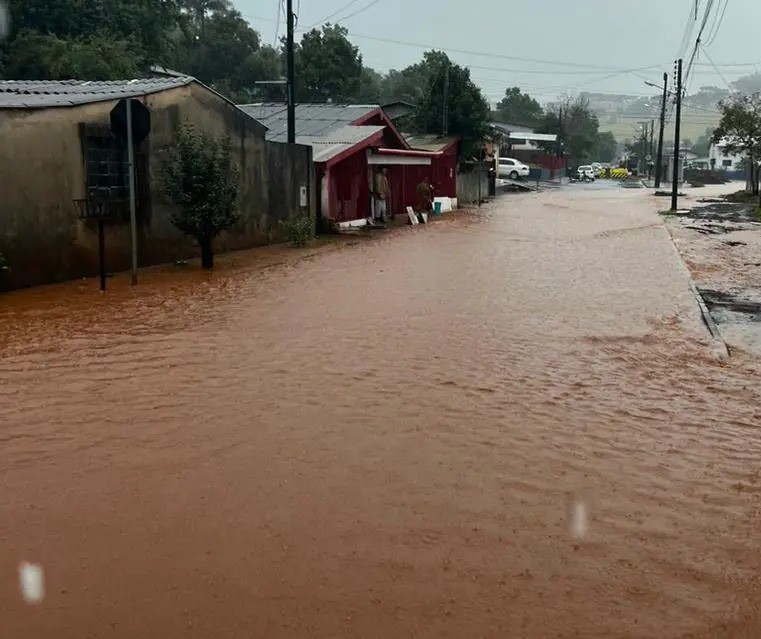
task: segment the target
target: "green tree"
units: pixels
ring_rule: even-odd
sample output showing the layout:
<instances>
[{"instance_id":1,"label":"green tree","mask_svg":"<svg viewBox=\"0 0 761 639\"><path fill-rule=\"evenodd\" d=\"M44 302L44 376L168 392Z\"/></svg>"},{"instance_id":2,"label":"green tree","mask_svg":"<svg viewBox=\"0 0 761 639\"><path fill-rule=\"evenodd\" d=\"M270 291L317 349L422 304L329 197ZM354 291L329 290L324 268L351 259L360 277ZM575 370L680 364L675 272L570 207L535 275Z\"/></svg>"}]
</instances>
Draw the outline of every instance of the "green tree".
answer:
<instances>
[{"instance_id":1,"label":"green tree","mask_svg":"<svg viewBox=\"0 0 761 639\"><path fill-rule=\"evenodd\" d=\"M709 154L713 136L714 130L713 128L707 128L705 132L697 138L692 147L693 152L697 154L701 157L707 157Z\"/></svg>"},{"instance_id":2,"label":"green tree","mask_svg":"<svg viewBox=\"0 0 761 639\"><path fill-rule=\"evenodd\" d=\"M712 140L715 144L722 143L725 153L747 156L751 172L750 181L753 195L759 195L759 188L756 161L761 158L761 94L733 96L722 102L721 107L722 114L719 126L715 129Z\"/></svg>"},{"instance_id":3,"label":"green tree","mask_svg":"<svg viewBox=\"0 0 761 639\"><path fill-rule=\"evenodd\" d=\"M50 79L60 67L89 69L93 62L82 62L81 58L91 58L97 55L99 46L105 43L113 43L116 48L128 52L124 60L116 60L113 48L106 52L100 65L96 65L99 77L83 79L100 79L114 77L125 68L147 69L152 64L165 62L169 57L171 45L169 35L177 20L178 10L174 0L10 0L9 5L12 22L12 32L4 47L5 69L4 74L7 78L23 69L38 75L13 76L17 79ZM35 43L40 45L42 61L35 65L29 64L30 48ZM62 43L32 38L34 33L44 36L53 36ZM113 63L119 67L112 70L103 70L104 66ZM43 63L49 59L54 67L50 71ZM24 63L15 61L15 55L24 55ZM26 41L14 47L18 37Z\"/></svg>"},{"instance_id":4,"label":"green tree","mask_svg":"<svg viewBox=\"0 0 761 639\"><path fill-rule=\"evenodd\" d=\"M5 66L5 73L9 78L62 80L69 79L111 80L136 77L139 73L131 42L123 40L114 40L105 35L97 35L84 39L67 40L33 31L23 31L15 37L8 50L8 60Z\"/></svg>"},{"instance_id":5,"label":"green tree","mask_svg":"<svg viewBox=\"0 0 761 639\"><path fill-rule=\"evenodd\" d=\"M558 103L547 109L538 131L545 133L553 133L558 135L566 154L574 164L591 162L596 159L594 155L598 144L599 122L597 116L591 111L588 99L582 96L576 98L566 97ZM560 121L560 115L562 111L562 127Z\"/></svg>"},{"instance_id":6,"label":"green tree","mask_svg":"<svg viewBox=\"0 0 761 639\"><path fill-rule=\"evenodd\" d=\"M361 72L359 89L358 90L357 101L361 103L374 104L379 104L382 100L382 90L384 78L382 74L369 67L363 67Z\"/></svg>"},{"instance_id":7,"label":"green tree","mask_svg":"<svg viewBox=\"0 0 761 639\"><path fill-rule=\"evenodd\" d=\"M598 132L597 137L595 153L596 160L600 162L610 163L615 159L618 148L618 144L614 136L611 132L605 131L607 132Z\"/></svg>"},{"instance_id":8,"label":"green tree","mask_svg":"<svg viewBox=\"0 0 761 639\"><path fill-rule=\"evenodd\" d=\"M468 159L478 154L488 128L490 109L480 90L471 79L469 69L453 64L445 53L437 51L429 51L424 54L423 64L427 69L428 78L415 115L415 125L418 130L429 133L443 133L445 109L447 114L447 133L461 136L460 152L462 157Z\"/></svg>"},{"instance_id":9,"label":"green tree","mask_svg":"<svg viewBox=\"0 0 761 639\"><path fill-rule=\"evenodd\" d=\"M294 53L294 62L297 79L296 88L296 97L298 101L309 102L322 102L330 99L334 102L351 102L355 100L360 91L363 70L362 57L358 49L347 39L348 29L339 25L325 24L320 31L315 28L304 34Z\"/></svg>"},{"instance_id":10,"label":"green tree","mask_svg":"<svg viewBox=\"0 0 761 639\"><path fill-rule=\"evenodd\" d=\"M232 161L228 139L219 140L196 131L187 123L178 132L175 145L169 149L163 168L163 181L164 191L177 208L171 217L172 223L183 233L196 239L201 250L202 267L206 269L214 268L213 240L222 232L233 226L238 220L237 200L239 188L239 171Z\"/></svg>"},{"instance_id":11,"label":"green tree","mask_svg":"<svg viewBox=\"0 0 761 639\"><path fill-rule=\"evenodd\" d=\"M183 0L181 17L176 35L175 53L171 66L200 80L234 99L243 99L252 92L255 80L275 78L257 76L257 71L262 71L264 65L257 66L255 57L260 52L260 36L227 0Z\"/></svg>"},{"instance_id":12,"label":"green tree","mask_svg":"<svg viewBox=\"0 0 761 639\"><path fill-rule=\"evenodd\" d=\"M543 114L543 110L540 104L528 94L522 93L519 87L511 87L506 90L504 98L498 103L495 115L497 120L502 122L517 123L533 125L539 122Z\"/></svg>"}]
</instances>

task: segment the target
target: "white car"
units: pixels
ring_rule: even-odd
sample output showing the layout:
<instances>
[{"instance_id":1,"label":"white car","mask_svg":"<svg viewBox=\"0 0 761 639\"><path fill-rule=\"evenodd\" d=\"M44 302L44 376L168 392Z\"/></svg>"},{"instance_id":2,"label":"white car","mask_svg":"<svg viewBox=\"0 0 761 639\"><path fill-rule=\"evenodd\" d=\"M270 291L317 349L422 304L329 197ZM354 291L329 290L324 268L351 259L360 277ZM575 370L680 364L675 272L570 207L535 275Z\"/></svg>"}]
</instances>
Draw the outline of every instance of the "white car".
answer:
<instances>
[{"instance_id":1,"label":"white car","mask_svg":"<svg viewBox=\"0 0 761 639\"><path fill-rule=\"evenodd\" d=\"M500 157L498 161L498 177L503 178L508 178L514 180L528 177L530 173L530 168L518 160L517 159Z\"/></svg>"},{"instance_id":2,"label":"white car","mask_svg":"<svg viewBox=\"0 0 761 639\"><path fill-rule=\"evenodd\" d=\"M596 176L595 175L595 171L591 165L583 165L578 167L577 172L577 178L580 180L587 180L594 181Z\"/></svg>"}]
</instances>

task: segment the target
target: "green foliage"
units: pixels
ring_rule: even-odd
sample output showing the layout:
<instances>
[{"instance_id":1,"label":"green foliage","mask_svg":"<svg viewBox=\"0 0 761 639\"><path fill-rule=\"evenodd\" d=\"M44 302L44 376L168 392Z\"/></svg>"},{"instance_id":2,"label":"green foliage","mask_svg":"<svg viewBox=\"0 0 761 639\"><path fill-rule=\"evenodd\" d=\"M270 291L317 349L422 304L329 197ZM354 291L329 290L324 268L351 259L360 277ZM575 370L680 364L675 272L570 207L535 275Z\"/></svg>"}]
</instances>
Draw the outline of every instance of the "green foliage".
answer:
<instances>
[{"instance_id":1,"label":"green foliage","mask_svg":"<svg viewBox=\"0 0 761 639\"><path fill-rule=\"evenodd\" d=\"M295 247L305 247L315 238L315 221L309 214L301 214L280 222L284 229L289 242Z\"/></svg>"},{"instance_id":2,"label":"green foliage","mask_svg":"<svg viewBox=\"0 0 761 639\"><path fill-rule=\"evenodd\" d=\"M479 152L481 144L487 131L490 114L490 109L480 90L471 80L469 69L462 67L451 62L444 52L430 51L424 54L423 65L427 66L427 80L423 94L418 102L418 107L415 117L415 125L418 130L428 133L442 133L445 107L444 96L446 95L448 134L461 136L462 140L460 148L461 156L468 159Z\"/></svg>"},{"instance_id":3,"label":"green foliage","mask_svg":"<svg viewBox=\"0 0 761 639\"><path fill-rule=\"evenodd\" d=\"M135 77L139 72L134 51L135 43L125 40L114 40L106 35L97 35L80 39L61 39L54 35L44 34L35 31L27 30L19 33L8 47L8 61L5 68L5 74L11 78L41 78L53 80L76 79L111 80Z\"/></svg>"},{"instance_id":4,"label":"green foliage","mask_svg":"<svg viewBox=\"0 0 761 639\"><path fill-rule=\"evenodd\" d=\"M572 164L576 164L594 161L599 142L599 122L597 117L590 109L588 99L580 96L575 98L566 97L557 104L547 109L542 124L538 127L539 132L557 134L563 145L565 154L570 158ZM562 128L560 121L560 113L562 109Z\"/></svg>"},{"instance_id":5,"label":"green foliage","mask_svg":"<svg viewBox=\"0 0 761 639\"><path fill-rule=\"evenodd\" d=\"M596 146L594 154L596 161L608 163L612 162L616 157L618 145L614 135L610 132L598 132L597 135Z\"/></svg>"},{"instance_id":6,"label":"green foliage","mask_svg":"<svg viewBox=\"0 0 761 639\"><path fill-rule=\"evenodd\" d=\"M723 142L726 154L746 154L753 158L761 157L761 96L755 95L739 95L728 98L721 105L722 114L719 125L714 131L712 141L716 143Z\"/></svg>"},{"instance_id":7,"label":"green foliage","mask_svg":"<svg viewBox=\"0 0 761 639\"><path fill-rule=\"evenodd\" d=\"M228 140L219 140L198 132L190 125L186 124L178 130L176 142L169 150L162 172L164 191L177 208L171 215L171 221L179 230L197 240L202 250L202 262L205 269L213 266L212 240L218 235L235 224L239 218L236 204L239 188L239 171L232 161Z\"/></svg>"},{"instance_id":8,"label":"green foliage","mask_svg":"<svg viewBox=\"0 0 761 639\"><path fill-rule=\"evenodd\" d=\"M710 147L712 143L714 128L708 128L704 133L697 138L692 146L692 151L700 157L706 157L709 155Z\"/></svg>"},{"instance_id":9,"label":"green foliage","mask_svg":"<svg viewBox=\"0 0 761 639\"><path fill-rule=\"evenodd\" d=\"M519 87L510 87L505 92L505 97L498 103L495 115L498 121L510 123L517 123L531 125L538 123L543 115L543 110L540 104L528 94L522 93Z\"/></svg>"},{"instance_id":10,"label":"green foliage","mask_svg":"<svg viewBox=\"0 0 761 639\"><path fill-rule=\"evenodd\" d=\"M355 101L360 91L362 78L362 57L357 48L347 39L348 29L339 25L325 24L321 30L314 29L304 34L294 53L295 72L298 79L296 86L297 101L314 102L324 102L329 99L336 103Z\"/></svg>"},{"instance_id":11,"label":"green foliage","mask_svg":"<svg viewBox=\"0 0 761 639\"><path fill-rule=\"evenodd\" d=\"M9 5L11 17L12 31L0 54L5 59L3 76L16 79L59 79L77 77L85 79L107 79L133 77L137 71L167 59L170 48L169 33L176 20L176 7L173 0L10 0Z\"/></svg>"}]
</instances>

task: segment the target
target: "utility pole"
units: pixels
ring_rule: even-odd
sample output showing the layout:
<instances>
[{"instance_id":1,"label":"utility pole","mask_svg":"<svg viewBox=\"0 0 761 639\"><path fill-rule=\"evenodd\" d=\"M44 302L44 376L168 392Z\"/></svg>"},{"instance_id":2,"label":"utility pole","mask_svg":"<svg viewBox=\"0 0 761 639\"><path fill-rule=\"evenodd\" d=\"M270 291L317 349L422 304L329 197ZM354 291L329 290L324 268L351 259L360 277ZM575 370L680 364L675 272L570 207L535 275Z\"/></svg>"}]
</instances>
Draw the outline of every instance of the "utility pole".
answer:
<instances>
[{"instance_id":1,"label":"utility pole","mask_svg":"<svg viewBox=\"0 0 761 639\"><path fill-rule=\"evenodd\" d=\"M295 144L295 83L294 60L294 23L293 0L287 0L287 27L286 50L287 78L286 76L287 90L287 141L291 144Z\"/></svg>"},{"instance_id":2,"label":"utility pole","mask_svg":"<svg viewBox=\"0 0 761 639\"><path fill-rule=\"evenodd\" d=\"M682 76L683 60L680 58L677 63L676 100L676 110L675 135L672 186L672 190L671 211L676 211L678 206L679 170L681 122L682 90Z\"/></svg>"},{"instance_id":3,"label":"utility pole","mask_svg":"<svg viewBox=\"0 0 761 639\"><path fill-rule=\"evenodd\" d=\"M445 67L443 94L442 132L443 137L444 136L448 135L448 100L450 76L450 66L448 60Z\"/></svg>"},{"instance_id":4,"label":"utility pole","mask_svg":"<svg viewBox=\"0 0 761 639\"><path fill-rule=\"evenodd\" d=\"M663 77L663 93L660 117L660 126L656 165L655 188L660 188L661 184L661 177L663 169L663 147L667 96L668 92L667 88L668 82L668 74L664 72Z\"/></svg>"},{"instance_id":5,"label":"utility pole","mask_svg":"<svg viewBox=\"0 0 761 639\"><path fill-rule=\"evenodd\" d=\"M649 157L647 166L648 182L652 177L652 172L654 149L654 137L655 121L651 119L650 126L650 135L648 151L648 157Z\"/></svg>"},{"instance_id":6,"label":"utility pole","mask_svg":"<svg viewBox=\"0 0 761 639\"><path fill-rule=\"evenodd\" d=\"M556 157L560 158L562 155L561 146L562 142L563 130L563 111L562 106L559 109L558 119L559 129L558 127L557 146Z\"/></svg>"}]
</instances>

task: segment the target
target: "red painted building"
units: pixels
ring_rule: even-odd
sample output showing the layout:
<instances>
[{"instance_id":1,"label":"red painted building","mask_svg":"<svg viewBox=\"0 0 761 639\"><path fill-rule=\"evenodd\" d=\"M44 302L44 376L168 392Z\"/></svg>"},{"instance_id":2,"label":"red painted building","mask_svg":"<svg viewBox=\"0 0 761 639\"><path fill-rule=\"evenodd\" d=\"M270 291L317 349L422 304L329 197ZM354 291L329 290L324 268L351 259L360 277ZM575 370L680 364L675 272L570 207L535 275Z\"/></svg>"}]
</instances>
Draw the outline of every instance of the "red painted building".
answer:
<instances>
[{"instance_id":1,"label":"red painted building","mask_svg":"<svg viewBox=\"0 0 761 639\"><path fill-rule=\"evenodd\" d=\"M413 137L406 140L380 106L319 104L299 104L296 109L296 143L311 145L319 190L320 214L325 218L337 223L361 224L372 215L373 200L371 190L375 171L386 168L390 187L388 214L404 214L407 206L417 207L418 201L416 186L427 177L434 186L436 196L456 197L457 138ZM240 107L268 128L267 139L284 142L287 133L285 104L242 105Z\"/></svg>"}]
</instances>

